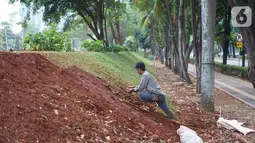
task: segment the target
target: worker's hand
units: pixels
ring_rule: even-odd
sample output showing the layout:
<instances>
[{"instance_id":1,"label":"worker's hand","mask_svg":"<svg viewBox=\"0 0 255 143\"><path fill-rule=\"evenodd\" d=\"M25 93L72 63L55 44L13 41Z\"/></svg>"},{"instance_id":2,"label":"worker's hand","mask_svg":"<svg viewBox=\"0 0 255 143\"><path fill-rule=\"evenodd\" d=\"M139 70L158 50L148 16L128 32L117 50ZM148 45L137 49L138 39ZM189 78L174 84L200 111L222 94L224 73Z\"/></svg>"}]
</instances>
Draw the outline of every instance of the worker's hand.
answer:
<instances>
[{"instance_id":1,"label":"worker's hand","mask_svg":"<svg viewBox=\"0 0 255 143\"><path fill-rule=\"evenodd\" d=\"M133 92L133 88L130 86L126 88L126 90L128 93L132 93Z\"/></svg>"},{"instance_id":2,"label":"worker's hand","mask_svg":"<svg viewBox=\"0 0 255 143\"><path fill-rule=\"evenodd\" d=\"M132 93L134 90L135 89L131 88L128 90L128 93Z\"/></svg>"}]
</instances>

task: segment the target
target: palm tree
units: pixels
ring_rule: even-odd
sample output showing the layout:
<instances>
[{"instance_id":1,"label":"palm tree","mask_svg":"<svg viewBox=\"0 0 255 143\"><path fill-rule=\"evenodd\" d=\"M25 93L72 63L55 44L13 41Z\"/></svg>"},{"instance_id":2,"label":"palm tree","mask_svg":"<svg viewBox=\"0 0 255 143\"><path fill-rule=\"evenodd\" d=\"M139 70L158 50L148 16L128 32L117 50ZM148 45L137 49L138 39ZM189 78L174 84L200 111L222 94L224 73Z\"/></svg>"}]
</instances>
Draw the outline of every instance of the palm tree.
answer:
<instances>
[{"instance_id":1,"label":"palm tree","mask_svg":"<svg viewBox=\"0 0 255 143\"><path fill-rule=\"evenodd\" d=\"M201 85L201 101L202 105L206 110L210 111L214 111L214 102L213 98L214 94L214 50L215 30L216 9L216 0L201 0L201 4L202 24L202 64Z\"/></svg>"}]
</instances>

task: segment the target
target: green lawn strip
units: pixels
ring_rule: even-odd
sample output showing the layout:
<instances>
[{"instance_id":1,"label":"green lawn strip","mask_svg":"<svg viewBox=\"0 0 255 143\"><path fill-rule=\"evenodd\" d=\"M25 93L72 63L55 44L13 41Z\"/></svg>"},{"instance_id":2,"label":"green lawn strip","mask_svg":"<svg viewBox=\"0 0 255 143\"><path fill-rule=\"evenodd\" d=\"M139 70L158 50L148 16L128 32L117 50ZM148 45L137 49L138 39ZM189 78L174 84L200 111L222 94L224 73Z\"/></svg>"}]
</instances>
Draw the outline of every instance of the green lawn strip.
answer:
<instances>
[{"instance_id":1,"label":"green lawn strip","mask_svg":"<svg viewBox=\"0 0 255 143\"><path fill-rule=\"evenodd\" d=\"M149 71L151 71L151 69L149 65L149 61L138 54L133 52L126 52L114 53L108 52L104 53L94 52L88 52L84 53L80 52L41 52L41 54L45 56L51 61L52 61L56 64L61 67L66 68L70 66L76 66L86 71L102 78L109 82L113 83L117 83L119 82L123 84L139 84L141 78L132 67L133 66L134 66L136 62L141 61L145 62L146 65Z\"/></svg>"}]
</instances>

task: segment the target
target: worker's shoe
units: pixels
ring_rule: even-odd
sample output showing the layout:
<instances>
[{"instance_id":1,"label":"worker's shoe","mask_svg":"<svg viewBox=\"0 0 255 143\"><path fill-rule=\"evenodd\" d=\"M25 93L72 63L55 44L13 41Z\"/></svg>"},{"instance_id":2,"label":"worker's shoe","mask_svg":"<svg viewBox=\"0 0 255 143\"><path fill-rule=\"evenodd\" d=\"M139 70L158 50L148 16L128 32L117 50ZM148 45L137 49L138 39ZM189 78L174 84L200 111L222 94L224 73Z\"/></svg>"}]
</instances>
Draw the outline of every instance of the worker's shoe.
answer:
<instances>
[{"instance_id":1,"label":"worker's shoe","mask_svg":"<svg viewBox=\"0 0 255 143\"><path fill-rule=\"evenodd\" d=\"M178 120L178 119L174 112L170 110L169 110L165 112L167 116L168 119L173 120Z\"/></svg>"}]
</instances>

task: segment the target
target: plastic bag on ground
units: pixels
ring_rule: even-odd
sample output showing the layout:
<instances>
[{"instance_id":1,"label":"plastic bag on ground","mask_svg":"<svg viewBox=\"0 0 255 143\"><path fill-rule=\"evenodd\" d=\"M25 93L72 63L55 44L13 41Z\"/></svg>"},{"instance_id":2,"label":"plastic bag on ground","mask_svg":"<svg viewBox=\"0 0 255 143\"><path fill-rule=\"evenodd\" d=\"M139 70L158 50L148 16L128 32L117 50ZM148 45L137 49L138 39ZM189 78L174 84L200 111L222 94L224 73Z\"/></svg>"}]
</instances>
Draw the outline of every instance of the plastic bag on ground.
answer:
<instances>
[{"instance_id":1,"label":"plastic bag on ground","mask_svg":"<svg viewBox=\"0 0 255 143\"><path fill-rule=\"evenodd\" d=\"M177 133L180 137L180 139L181 143L203 143L203 140L199 137L195 131L186 127L181 125L179 129L178 128Z\"/></svg>"}]
</instances>

